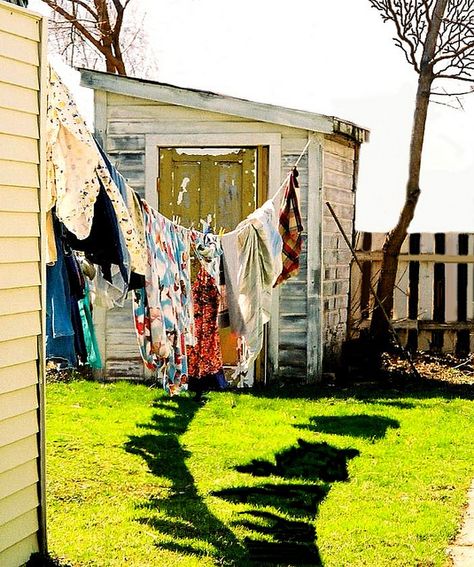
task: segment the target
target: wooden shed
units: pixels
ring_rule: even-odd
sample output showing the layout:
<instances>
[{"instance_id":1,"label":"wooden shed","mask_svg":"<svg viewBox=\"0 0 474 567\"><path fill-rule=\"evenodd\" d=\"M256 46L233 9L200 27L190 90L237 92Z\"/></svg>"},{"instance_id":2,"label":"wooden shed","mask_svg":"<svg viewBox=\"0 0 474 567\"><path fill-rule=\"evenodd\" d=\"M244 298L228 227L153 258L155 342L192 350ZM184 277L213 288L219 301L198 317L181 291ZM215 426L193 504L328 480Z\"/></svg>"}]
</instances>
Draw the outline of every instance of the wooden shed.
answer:
<instances>
[{"instance_id":1,"label":"wooden shed","mask_svg":"<svg viewBox=\"0 0 474 567\"><path fill-rule=\"evenodd\" d=\"M346 336L350 277L350 253L324 203L330 200L349 236L354 232L355 194L360 143L368 140L368 131L350 122L333 117L244 100L218 94L82 69L82 84L95 90L95 128L97 137L129 184L152 205L168 216L179 215L183 224L209 216L215 225L231 229L252 210L277 191L282 181L309 141L309 147L299 163L301 201L305 233L300 275L279 288L275 298L264 354L265 377L297 378L301 381L318 381L324 365L328 367L337 359L341 345ZM117 308L105 314L97 313L102 352L108 376L141 376L142 367L138 354L130 310Z\"/></svg>"},{"instance_id":2,"label":"wooden shed","mask_svg":"<svg viewBox=\"0 0 474 567\"><path fill-rule=\"evenodd\" d=\"M44 166L43 129L46 101L46 24L42 17L28 10L0 0L0 566L15 567L25 564L31 554L45 546L43 386L44 288L45 275L41 261L43 220L40 188L44 182Z\"/></svg>"}]
</instances>

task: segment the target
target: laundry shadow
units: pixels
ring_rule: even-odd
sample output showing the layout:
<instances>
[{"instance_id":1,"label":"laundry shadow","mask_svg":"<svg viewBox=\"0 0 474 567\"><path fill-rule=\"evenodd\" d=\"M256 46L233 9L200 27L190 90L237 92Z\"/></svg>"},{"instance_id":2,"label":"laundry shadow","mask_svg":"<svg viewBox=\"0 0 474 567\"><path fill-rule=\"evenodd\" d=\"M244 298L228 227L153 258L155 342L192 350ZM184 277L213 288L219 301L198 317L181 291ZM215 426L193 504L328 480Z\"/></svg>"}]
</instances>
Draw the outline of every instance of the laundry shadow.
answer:
<instances>
[{"instance_id":1,"label":"laundry shadow","mask_svg":"<svg viewBox=\"0 0 474 567\"><path fill-rule=\"evenodd\" d=\"M189 555L200 556L211 555L218 565L245 565L245 549L230 530L209 510L198 491L193 477L186 464L189 453L183 447L179 439L186 431L200 407L194 400L187 398L168 398L156 401L154 406L157 411L152 417L150 423L138 425L144 430L143 435L130 436L125 445L126 452L141 456L147 464L151 473L161 478L168 479L170 488L167 496L152 498L138 506L144 514L137 520L163 535L163 541L157 542L158 547Z\"/></svg>"},{"instance_id":2,"label":"laundry shadow","mask_svg":"<svg viewBox=\"0 0 474 567\"><path fill-rule=\"evenodd\" d=\"M275 455L275 464L269 461L261 460L252 460L249 464L236 466L236 470L258 476L276 475L285 478L303 478L308 480L330 482L348 480L348 460L360 455L357 449L338 449L324 442L318 443L311 443L299 438L298 446L283 450Z\"/></svg>"},{"instance_id":3,"label":"laundry shadow","mask_svg":"<svg viewBox=\"0 0 474 567\"><path fill-rule=\"evenodd\" d=\"M309 417L310 424L296 424L295 427L321 433L358 437L370 439L380 439L384 437L389 428L396 429L400 427L399 422L393 419L378 415L356 414L358 415L330 416L319 416Z\"/></svg>"},{"instance_id":4,"label":"laundry shadow","mask_svg":"<svg viewBox=\"0 0 474 567\"><path fill-rule=\"evenodd\" d=\"M250 474L255 477L278 477L275 482L268 482L256 485L235 487L216 491L211 494L231 502L250 505L246 510L238 512L239 518L233 525L245 528L256 535L244 539L249 557L255 565L308 565L315 566L323 565L316 542L317 536L314 524L319 506L328 493L332 482L348 480L348 462L360 453L355 449L339 449L326 443L312 443L299 439L298 445L283 450L275 454L274 462L256 459L235 468L240 472ZM281 483L282 479L293 481Z\"/></svg>"}]
</instances>

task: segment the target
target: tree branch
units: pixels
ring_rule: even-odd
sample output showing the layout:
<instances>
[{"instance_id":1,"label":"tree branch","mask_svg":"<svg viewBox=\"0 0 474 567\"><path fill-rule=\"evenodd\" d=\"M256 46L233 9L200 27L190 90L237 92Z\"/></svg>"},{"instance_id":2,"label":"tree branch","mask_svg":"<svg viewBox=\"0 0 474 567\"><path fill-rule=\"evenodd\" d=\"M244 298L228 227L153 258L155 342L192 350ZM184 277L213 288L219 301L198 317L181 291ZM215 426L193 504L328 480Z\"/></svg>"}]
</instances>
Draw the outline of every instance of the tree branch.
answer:
<instances>
[{"instance_id":1,"label":"tree branch","mask_svg":"<svg viewBox=\"0 0 474 567\"><path fill-rule=\"evenodd\" d=\"M72 4L76 4L82 7L92 15L96 21L98 20L98 16L96 12L85 2L82 0L67 0ZM56 4L57 6L57 2L55 2Z\"/></svg>"},{"instance_id":2,"label":"tree branch","mask_svg":"<svg viewBox=\"0 0 474 567\"><path fill-rule=\"evenodd\" d=\"M68 21L91 43L105 56L106 54L102 45L98 39L94 37L90 31L83 25L71 14L52 0L42 0L56 12L62 16Z\"/></svg>"}]
</instances>

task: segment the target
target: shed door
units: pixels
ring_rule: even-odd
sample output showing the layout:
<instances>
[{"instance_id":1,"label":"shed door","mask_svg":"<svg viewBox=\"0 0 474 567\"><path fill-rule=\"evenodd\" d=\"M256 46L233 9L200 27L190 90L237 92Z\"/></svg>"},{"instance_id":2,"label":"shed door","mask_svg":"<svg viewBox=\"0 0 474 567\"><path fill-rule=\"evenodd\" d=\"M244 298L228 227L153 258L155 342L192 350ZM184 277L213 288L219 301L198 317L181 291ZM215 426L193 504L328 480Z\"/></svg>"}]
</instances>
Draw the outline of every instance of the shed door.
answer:
<instances>
[{"instance_id":1,"label":"shed door","mask_svg":"<svg viewBox=\"0 0 474 567\"><path fill-rule=\"evenodd\" d=\"M159 153L159 176L158 191L160 212L170 219L175 215L180 216L180 225L189 226L193 223L197 229L201 229L200 220L208 220L217 232L221 227L228 231L234 229L241 220L257 208L257 163L258 153L257 148L160 148ZM236 365L236 340L230 333L230 329L222 329L220 333L224 365Z\"/></svg>"}]
</instances>

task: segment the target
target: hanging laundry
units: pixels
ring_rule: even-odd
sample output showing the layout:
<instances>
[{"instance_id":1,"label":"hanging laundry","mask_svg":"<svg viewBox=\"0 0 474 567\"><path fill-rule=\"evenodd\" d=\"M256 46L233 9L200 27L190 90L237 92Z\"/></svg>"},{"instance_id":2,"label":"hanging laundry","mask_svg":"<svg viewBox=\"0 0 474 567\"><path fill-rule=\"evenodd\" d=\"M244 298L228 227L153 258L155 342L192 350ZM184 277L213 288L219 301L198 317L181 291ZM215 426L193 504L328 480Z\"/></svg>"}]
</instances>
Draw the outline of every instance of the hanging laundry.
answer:
<instances>
[{"instance_id":1,"label":"hanging laundry","mask_svg":"<svg viewBox=\"0 0 474 567\"><path fill-rule=\"evenodd\" d=\"M213 235L207 235L176 225L142 201L148 255L147 270L145 277L145 287L134 291L134 320L141 355L147 368L159 372L163 379L165 389L174 395L188 388L188 373L187 346L195 345L195 329L190 276L191 272L190 251L191 244L206 268L212 272L215 268L214 257L222 254L218 238Z\"/></svg>"},{"instance_id":2,"label":"hanging laundry","mask_svg":"<svg viewBox=\"0 0 474 567\"><path fill-rule=\"evenodd\" d=\"M54 232L53 219L53 212L51 209L46 212L45 226L46 230L46 253L45 262L47 265L51 265L55 263L57 259L57 252Z\"/></svg>"},{"instance_id":3,"label":"hanging laundry","mask_svg":"<svg viewBox=\"0 0 474 567\"><path fill-rule=\"evenodd\" d=\"M63 241L60 236L59 224L56 220L54 224L57 255L57 260L55 264L47 267L47 281L46 290L47 294L46 309L46 358L51 359L58 359L63 361L70 367L75 367L79 361L83 363L87 362L87 351L79 311L78 301L84 297L84 278L74 254L68 249L65 254Z\"/></svg>"},{"instance_id":4,"label":"hanging laundry","mask_svg":"<svg viewBox=\"0 0 474 567\"><path fill-rule=\"evenodd\" d=\"M296 276L299 272L299 258L302 247L302 234L303 228L299 204L299 200L297 192L298 184L297 180L298 172L295 167L291 173L286 187L282 206L279 219L279 231L283 240L283 268L275 284L278 285L282 283L292 276Z\"/></svg>"},{"instance_id":5,"label":"hanging laundry","mask_svg":"<svg viewBox=\"0 0 474 567\"><path fill-rule=\"evenodd\" d=\"M200 393L209 389L223 388L226 384L222 366L223 364L218 326L219 294L215 279L209 273L203 264L192 287L195 329L195 345L187 348L188 357L189 389Z\"/></svg>"},{"instance_id":6,"label":"hanging laundry","mask_svg":"<svg viewBox=\"0 0 474 567\"><path fill-rule=\"evenodd\" d=\"M143 225L137 222L136 201L132 199L127 208L127 202L131 189L127 187L123 178L96 143L79 112L68 90L62 83L54 70L50 69L48 96L47 131L47 212L55 205L57 217L78 240L86 239L90 235L96 211L95 204L102 186L109 198L116 216L125 248L130 258L129 262L131 270L138 274L145 275L146 255L143 230ZM54 262L54 248L51 236L51 231L47 231L48 239L49 262ZM135 209L133 215L129 209ZM126 280L128 287L129 275ZM104 274L105 279L111 280Z\"/></svg>"},{"instance_id":7,"label":"hanging laundry","mask_svg":"<svg viewBox=\"0 0 474 567\"><path fill-rule=\"evenodd\" d=\"M201 264L213 279L217 281L219 276L220 262L220 258L222 254L222 250L220 238L216 235L209 231L203 233L196 230L190 230L191 243L196 257L200 260Z\"/></svg>"},{"instance_id":8,"label":"hanging laundry","mask_svg":"<svg viewBox=\"0 0 474 567\"><path fill-rule=\"evenodd\" d=\"M240 362L243 379L242 385L250 385L248 370L257 357L263 345L264 325L270 319L272 296L272 288L281 270L282 239L277 229L278 218L274 203L270 200L240 223L235 230L222 237L227 295L231 328L246 340L246 358Z\"/></svg>"},{"instance_id":9,"label":"hanging laundry","mask_svg":"<svg viewBox=\"0 0 474 567\"><path fill-rule=\"evenodd\" d=\"M102 185L94 207L93 222L89 236L81 240L65 229L65 238L68 244L72 249L84 252L87 258L94 264L100 266L103 278L108 284L104 282L101 288L110 299L112 305L122 304L128 290L130 275L129 256L119 228L117 218L111 202Z\"/></svg>"},{"instance_id":10,"label":"hanging laundry","mask_svg":"<svg viewBox=\"0 0 474 567\"><path fill-rule=\"evenodd\" d=\"M139 274L145 275L147 256L144 241L140 232L140 227L135 225L133 216L127 207L120 191L110 173L106 161L101 157L97 172L98 177L104 187L113 206L126 247L130 256L130 265L132 270Z\"/></svg>"},{"instance_id":11,"label":"hanging laundry","mask_svg":"<svg viewBox=\"0 0 474 567\"><path fill-rule=\"evenodd\" d=\"M230 327L230 323L228 303L227 296L227 288L225 276L224 259L224 255L221 255L219 265L219 293L220 297L218 313L218 324L219 328L225 328Z\"/></svg>"},{"instance_id":12,"label":"hanging laundry","mask_svg":"<svg viewBox=\"0 0 474 567\"><path fill-rule=\"evenodd\" d=\"M97 341L93 320L89 286L89 285L86 281L85 286L85 294L83 299L79 300L78 304L87 355L87 363L91 368L98 369L102 368L102 364L99 347Z\"/></svg>"},{"instance_id":13,"label":"hanging laundry","mask_svg":"<svg viewBox=\"0 0 474 567\"><path fill-rule=\"evenodd\" d=\"M74 330L71 315L71 305L72 301L62 245L60 240L56 235L57 260L54 265L45 267L47 280L46 287L46 358L63 361L69 367L75 367L77 363L76 352L74 342Z\"/></svg>"},{"instance_id":14,"label":"hanging laundry","mask_svg":"<svg viewBox=\"0 0 474 567\"><path fill-rule=\"evenodd\" d=\"M91 230L95 201L99 192L99 183L97 178L96 169L99 164L99 156L96 145L89 130L77 109L75 102L55 71L50 67L49 72L46 135L47 168L46 187L46 210L49 211L55 205L57 218L74 234L81 239L87 237ZM48 247L52 248L54 244L50 243Z\"/></svg>"},{"instance_id":15,"label":"hanging laundry","mask_svg":"<svg viewBox=\"0 0 474 567\"><path fill-rule=\"evenodd\" d=\"M114 207L130 257L130 263L131 271L141 275L145 275L147 257L146 254L143 216L139 202L139 198L135 193L126 183L125 179L111 162L104 150L97 144L100 154L110 176L110 180L107 179L102 167L98 169L101 180L104 184ZM115 187L119 190L121 198L116 194Z\"/></svg>"},{"instance_id":16,"label":"hanging laundry","mask_svg":"<svg viewBox=\"0 0 474 567\"><path fill-rule=\"evenodd\" d=\"M134 291L134 303L135 325L142 358L149 369L162 371L165 388L172 394L176 394L182 389L186 389L188 373L187 368L186 344L194 344L194 324L190 282L189 231L177 226L150 207L143 201L143 206L148 255L147 271L145 275L145 288Z\"/></svg>"}]
</instances>

